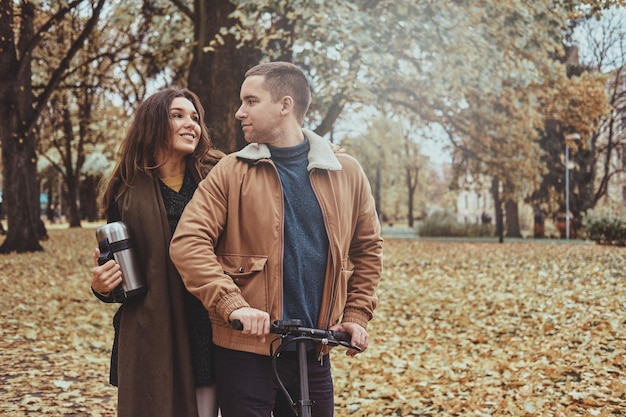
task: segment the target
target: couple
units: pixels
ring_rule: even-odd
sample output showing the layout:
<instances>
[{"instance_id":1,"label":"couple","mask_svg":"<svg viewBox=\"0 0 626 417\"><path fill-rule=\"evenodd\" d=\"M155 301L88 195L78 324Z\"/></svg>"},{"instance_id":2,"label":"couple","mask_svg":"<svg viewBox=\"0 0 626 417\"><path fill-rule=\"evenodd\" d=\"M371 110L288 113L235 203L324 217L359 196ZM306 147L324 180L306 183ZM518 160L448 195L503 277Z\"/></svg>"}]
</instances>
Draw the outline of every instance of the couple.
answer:
<instances>
[{"instance_id":1,"label":"couple","mask_svg":"<svg viewBox=\"0 0 626 417\"><path fill-rule=\"evenodd\" d=\"M269 351L269 322L284 319L301 319L304 326L349 332L352 344L367 349L368 339L366 327L377 304L376 289L382 271L382 239L369 183L358 163L347 154L335 154L327 141L301 127L310 102L310 88L304 73L292 63L272 62L250 68L241 87L241 105L234 116L240 121L248 146L229 156L213 150L204 123L204 111L197 97L187 90L167 89L150 96L139 107L122 149L120 160L105 191L104 202L108 221L124 220L136 242L138 256L149 290L142 298L125 300L114 318L115 338L111 360L111 383L118 386L118 412L120 416L216 416L218 402L222 417L291 416L291 410L273 379ZM308 367L313 416L333 416L334 402L329 357L320 362L316 352L311 352ZM122 276L118 265L113 261L93 268L92 289L99 299L113 303ZM298 399L297 358L287 354L278 361L280 375L295 375L286 385L294 399ZM243 325L243 331L233 330L229 323L237 318Z\"/></svg>"}]
</instances>

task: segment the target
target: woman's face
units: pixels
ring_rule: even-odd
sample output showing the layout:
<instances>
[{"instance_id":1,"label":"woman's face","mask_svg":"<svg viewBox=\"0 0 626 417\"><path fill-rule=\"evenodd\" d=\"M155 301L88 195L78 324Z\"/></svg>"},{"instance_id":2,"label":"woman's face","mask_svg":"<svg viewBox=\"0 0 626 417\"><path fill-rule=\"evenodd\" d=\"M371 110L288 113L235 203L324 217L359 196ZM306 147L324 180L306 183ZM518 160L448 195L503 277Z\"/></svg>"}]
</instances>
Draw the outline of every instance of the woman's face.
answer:
<instances>
[{"instance_id":1,"label":"woman's face","mask_svg":"<svg viewBox=\"0 0 626 417\"><path fill-rule=\"evenodd\" d=\"M201 133L201 128L199 124L200 119L196 109L191 101L183 97L177 97L171 102L169 116L172 129L171 134L172 156L182 158L194 152L198 144Z\"/></svg>"}]
</instances>

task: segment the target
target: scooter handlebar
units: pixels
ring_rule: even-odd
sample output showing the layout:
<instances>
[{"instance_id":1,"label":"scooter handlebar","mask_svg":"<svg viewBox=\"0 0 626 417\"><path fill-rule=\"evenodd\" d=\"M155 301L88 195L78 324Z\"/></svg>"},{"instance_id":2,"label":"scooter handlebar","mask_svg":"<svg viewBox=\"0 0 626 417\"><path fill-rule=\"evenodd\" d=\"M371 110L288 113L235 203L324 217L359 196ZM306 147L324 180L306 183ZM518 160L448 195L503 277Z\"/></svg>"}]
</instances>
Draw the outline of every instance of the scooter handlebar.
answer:
<instances>
[{"instance_id":1,"label":"scooter handlebar","mask_svg":"<svg viewBox=\"0 0 626 417\"><path fill-rule=\"evenodd\" d=\"M276 321L270 324L270 332L275 334L299 336L315 340L321 340L326 339L337 342L337 344L360 351L360 348L351 344L351 336L349 333L336 331L311 328L300 326L301 320L285 320L283 321ZM232 328L236 330L243 330L243 324L238 319L230 321Z\"/></svg>"}]
</instances>

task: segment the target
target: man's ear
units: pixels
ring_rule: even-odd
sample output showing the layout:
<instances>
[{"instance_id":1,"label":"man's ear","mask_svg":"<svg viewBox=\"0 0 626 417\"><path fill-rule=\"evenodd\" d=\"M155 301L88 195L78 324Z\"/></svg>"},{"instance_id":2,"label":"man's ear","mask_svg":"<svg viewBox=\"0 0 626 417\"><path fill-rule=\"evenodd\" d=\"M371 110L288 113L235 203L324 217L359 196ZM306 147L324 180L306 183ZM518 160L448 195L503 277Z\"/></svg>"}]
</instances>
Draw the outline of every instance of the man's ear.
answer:
<instances>
[{"instance_id":1,"label":"man's ear","mask_svg":"<svg viewBox=\"0 0 626 417\"><path fill-rule=\"evenodd\" d=\"M290 112L293 112L294 106L294 101L292 97L290 96L284 96L282 99L282 106L281 111L284 115Z\"/></svg>"}]
</instances>

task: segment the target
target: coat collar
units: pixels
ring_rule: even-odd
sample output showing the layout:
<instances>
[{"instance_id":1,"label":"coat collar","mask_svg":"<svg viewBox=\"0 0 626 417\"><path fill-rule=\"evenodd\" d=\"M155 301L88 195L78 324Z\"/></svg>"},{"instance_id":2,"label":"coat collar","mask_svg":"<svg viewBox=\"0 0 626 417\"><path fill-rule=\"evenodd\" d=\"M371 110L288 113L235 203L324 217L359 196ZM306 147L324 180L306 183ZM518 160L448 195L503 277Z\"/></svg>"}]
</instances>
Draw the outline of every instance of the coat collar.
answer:
<instances>
[{"instance_id":1,"label":"coat collar","mask_svg":"<svg viewBox=\"0 0 626 417\"><path fill-rule=\"evenodd\" d=\"M308 138L310 146L308 157L309 163L307 168L310 172L314 168L334 171L341 170L342 166L329 145L328 141L308 129L302 129L304 135ZM268 145L256 143L252 143L235 153L236 158L254 161L271 158L271 154Z\"/></svg>"}]
</instances>

